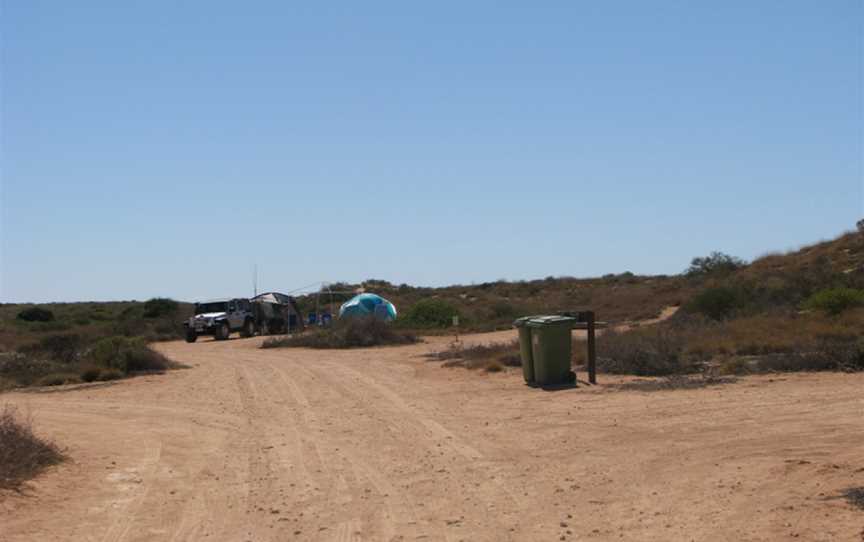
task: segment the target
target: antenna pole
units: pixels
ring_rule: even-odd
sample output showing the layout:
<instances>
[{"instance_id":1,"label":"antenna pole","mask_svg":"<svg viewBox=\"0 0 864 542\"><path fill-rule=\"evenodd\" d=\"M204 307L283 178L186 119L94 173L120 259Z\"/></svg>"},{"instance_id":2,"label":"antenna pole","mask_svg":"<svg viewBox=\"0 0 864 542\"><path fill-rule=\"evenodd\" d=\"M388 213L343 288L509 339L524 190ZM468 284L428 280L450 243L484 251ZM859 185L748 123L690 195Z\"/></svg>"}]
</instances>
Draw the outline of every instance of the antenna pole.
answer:
<instances>
[{"instance_id":1,"label":"antenna pole","mask_svg":"<svg viewBox=\"0 0 864 542\"><path fill-rule=\"evenodd\" d=\"M257 297L258 283L258 269L257 262L254 266L253 284L254 296L252 297Z\"/></svg>"},{"instance_id":2,"label":"antenna pole","mask_svg":"<svg viewBox=\"0 0 864 542\"><path fill-rule=\"evenodd\" d=\"M326 283L322 282L320 287L316 296L316 319L319 319L318 321L320 321L320 300L321 291Z\"/></svg>"}]
</instances>

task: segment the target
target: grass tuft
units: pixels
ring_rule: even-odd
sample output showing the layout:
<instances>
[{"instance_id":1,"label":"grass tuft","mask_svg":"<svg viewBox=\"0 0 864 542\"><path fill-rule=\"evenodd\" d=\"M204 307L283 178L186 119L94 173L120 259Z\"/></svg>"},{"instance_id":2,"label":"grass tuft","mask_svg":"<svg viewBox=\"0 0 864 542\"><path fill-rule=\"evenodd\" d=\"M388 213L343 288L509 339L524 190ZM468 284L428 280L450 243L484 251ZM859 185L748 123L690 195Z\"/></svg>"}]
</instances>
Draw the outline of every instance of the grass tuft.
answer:
<instances>
[{"instance_id":1,"label":"grass tuft","mask_svg":"<svg viewBox=\"0 0 864 542\"><path fill-rule=\"evenodd\" d=\"M444 366L449 367L461 366L471 369L482 369L488 372L498 372L503 371L505 367L517 367L521 366L518 341L464 346L460 343L453 343L445 350L428 354L428 358L439 361L445 361Z\"/></svg>"},{"instance_id":2,"label":"grass tuft","mask_svg":"<svg viewBox=\"0 0 864 542\"><path fill-rule=\"evenodd\" d=\"M65 372L60 373L53 373L43 376L37 381L37 385L42 386L56 386L80 383L81 379L78 374Z\"/></svg>"},{"instance_id":3,"label":"grass tuft","mask_svg":"<svg viewBox=\"0 0 864 542\"><path fill-rule=\"evenodd\" d=\"M841 495L852 505L863 510L864 510L864 487L853 487L845 490Z\"/></svg>"},{"instance_id":4,"label":"grass tuft","mask_svg":"<svg viewBox=\"0 0 864 542\"><path fill-rule=\"evenodd\" d=\"M620 384L614 386L615 389L623 390L642 391L648 392L655 391L698 389L713 386L727 384L736 382L737 378L726 376L716 376L708 374L693 375L674 375L663 377L658 379L642 380L637 380Z\"/></svg>"}]
</instances>

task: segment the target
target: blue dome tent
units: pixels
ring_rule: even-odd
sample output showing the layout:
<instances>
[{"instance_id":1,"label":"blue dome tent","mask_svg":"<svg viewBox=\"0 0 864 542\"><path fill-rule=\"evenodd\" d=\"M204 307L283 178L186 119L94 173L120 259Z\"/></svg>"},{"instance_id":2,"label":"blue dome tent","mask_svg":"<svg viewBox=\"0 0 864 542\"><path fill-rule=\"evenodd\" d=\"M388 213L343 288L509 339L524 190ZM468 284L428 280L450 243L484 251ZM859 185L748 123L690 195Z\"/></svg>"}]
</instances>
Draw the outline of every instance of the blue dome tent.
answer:
<instances>
[{"instance_id":1,"label":"blue dome tent","mask_svg":"<svg viewBox=\"0 0 864 542\"><path fill-rule=\"evenodd\" d=\"M375 294L368 293L364 293L356 296L346 302L340 307L339 314L339 318L349 317L374 315L375 317L385 321L391 321L396 319L397 313L395 306L389 301Z\"/></svg>"}]
</instances>

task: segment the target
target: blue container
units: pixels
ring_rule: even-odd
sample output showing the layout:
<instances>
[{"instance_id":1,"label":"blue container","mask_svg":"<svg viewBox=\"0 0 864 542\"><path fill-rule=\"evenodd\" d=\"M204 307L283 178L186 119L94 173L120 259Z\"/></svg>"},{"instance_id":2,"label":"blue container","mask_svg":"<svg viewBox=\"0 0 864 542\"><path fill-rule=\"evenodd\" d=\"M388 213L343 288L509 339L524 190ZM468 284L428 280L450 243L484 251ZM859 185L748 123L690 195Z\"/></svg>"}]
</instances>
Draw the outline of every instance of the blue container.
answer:
<instances>
[{"instance_id":1,"label":"blue container","mask_svg":"<svg viewBox=\"0 0 864 542\"><path fill-rule=\"evenodd\" d=\"M387 300L375 294L365 293L356 296L341 306L339 316L340 318L374 316L379 319L386 321L396 320L397 312L395 306Z\"/></svg>"}]
</instances>

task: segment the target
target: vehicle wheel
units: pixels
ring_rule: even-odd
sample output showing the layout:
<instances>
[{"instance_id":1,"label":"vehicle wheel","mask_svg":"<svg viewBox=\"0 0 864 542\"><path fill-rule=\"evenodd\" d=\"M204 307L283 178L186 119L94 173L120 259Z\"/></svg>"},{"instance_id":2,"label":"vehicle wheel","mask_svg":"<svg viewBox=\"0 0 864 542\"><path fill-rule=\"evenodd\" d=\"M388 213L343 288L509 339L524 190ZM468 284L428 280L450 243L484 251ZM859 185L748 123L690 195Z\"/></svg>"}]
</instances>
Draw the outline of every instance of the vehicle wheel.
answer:
<instances>
[{"instance_id":1,"label":"vehicle wheel","mask_svg":"<svg viewBox=\"0 0 864 542\"><path fill-rule=\"evenodd\" d=\"M193 329L189 330L187 330L185 335L185 339L187 343L193 343L197 341L197 336L198 338L197 332Z\"/></svg>"},{"instance_id":2,"label":"vehicle wheel","mask_svg":"<svg viewBox=\"0 0 864 542\"><path fill-rule=\"evenodd\" d=\"M230 326L226 323L222 323L217 329L213 337L217 340L227 340L230 335Z\"/></svg>"},{"instance_id":3,"label":"vehicle wheel","mask_svg":"<svg viewBox=\"0 0 864 542\"><path fill-rule=\"evenodd\" d=\"M255 331L254 325L251 320L247 320L244 324L243 328L242 328L240 333L242 337L247 338L253 336Z\"/></svg>"}]
</instances>

